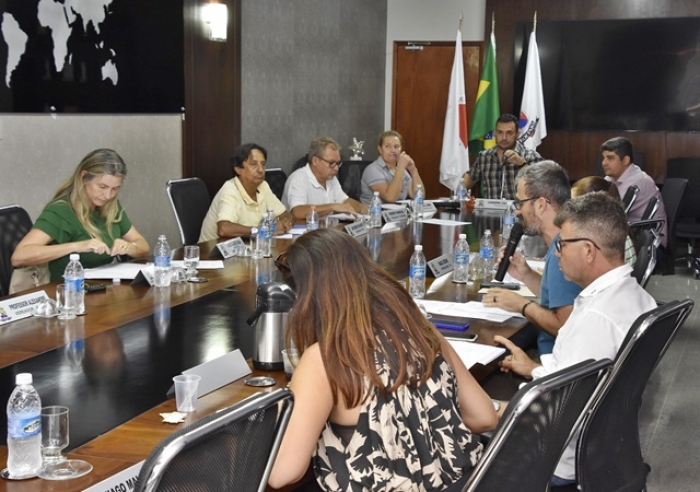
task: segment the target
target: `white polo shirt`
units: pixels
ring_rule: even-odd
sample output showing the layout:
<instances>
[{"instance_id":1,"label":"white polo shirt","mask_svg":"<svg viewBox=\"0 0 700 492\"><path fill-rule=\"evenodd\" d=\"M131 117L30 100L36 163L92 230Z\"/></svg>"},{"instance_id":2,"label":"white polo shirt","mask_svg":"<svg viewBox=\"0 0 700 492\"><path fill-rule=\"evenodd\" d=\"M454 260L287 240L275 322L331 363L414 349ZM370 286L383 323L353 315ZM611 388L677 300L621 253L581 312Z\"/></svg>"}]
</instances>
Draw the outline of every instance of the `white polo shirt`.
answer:
<instances>
[{"instance_id":1,"label":"white polo shirt","mask_svg":"<svg viewBox=\"0 0 700 492\"><path fill-rule=\"evenodd\" d=\"M282 202L289 211L298 206L303 205L320 205L332 203L344 203L349 197L342 189L337 177L327 180L325 188L320 184L312 172L309 163L302 168L297 170L290 175L286 181L283 195Z\"/></svg>"}]
</instances>

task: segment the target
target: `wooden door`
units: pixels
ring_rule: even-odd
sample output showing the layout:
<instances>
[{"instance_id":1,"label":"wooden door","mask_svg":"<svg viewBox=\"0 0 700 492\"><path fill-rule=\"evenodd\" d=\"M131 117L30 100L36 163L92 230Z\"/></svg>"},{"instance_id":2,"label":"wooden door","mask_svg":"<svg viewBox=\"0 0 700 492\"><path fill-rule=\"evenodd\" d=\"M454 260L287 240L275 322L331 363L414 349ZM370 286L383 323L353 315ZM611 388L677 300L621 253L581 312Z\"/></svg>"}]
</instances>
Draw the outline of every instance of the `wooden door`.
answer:
<instances>
[{"instance_id":1,"label":"wooden door","mask_svg":"<svg viewBox=\"0 0 700 492\"><path fill-rule=\"evenodd\" d=\"M392 128L399 132L404 139L404 148L416 162L425 186L427 198L448 196L452 193L439 182L439 169L450 80L454 58L455 42L433 42L416 44L407 42L394 42L394 55L392 117ZM470 124L479 81L481 60L481 43L463 43L463 59L465 74L465 88L468 120Z\"/></svg>"}]
</instances>

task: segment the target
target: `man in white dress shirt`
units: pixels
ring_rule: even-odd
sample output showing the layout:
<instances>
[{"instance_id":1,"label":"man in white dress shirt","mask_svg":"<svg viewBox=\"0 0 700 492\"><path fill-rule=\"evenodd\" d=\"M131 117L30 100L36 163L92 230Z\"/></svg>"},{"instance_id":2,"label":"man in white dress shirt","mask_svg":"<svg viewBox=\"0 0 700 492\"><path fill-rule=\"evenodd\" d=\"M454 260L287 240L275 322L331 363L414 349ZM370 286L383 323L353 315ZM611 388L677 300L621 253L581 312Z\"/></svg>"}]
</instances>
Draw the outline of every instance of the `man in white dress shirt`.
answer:
<instances>
[{"instance_id":1,"label":"man in white dress shirt","mask_svg":"<svg viewBox=\"0 0 700 492\"><path fill-rule=\"evenodd\" d=\"M520 349L504 337L495 336L493 340L503 345L512 353L501 362L502 370L511 371L526 377L539 378L588 359L614 359L630 327L640 315L656 307L654 298L643 290L631 275L632 268L624 262L624 251L627 232L627 218L619 202L602 192L587 194L564 204L554 223L562 229L557 244L557 254L560 258L560 267L566 278L584 287L575 301L573 311L558 333L552 354L541 355L541 365L532 360ZM570 441L561 458L552 481L552 485L563 485L575 482L575 453L576 437Z\"/></svg>"},{"instance_id":2,"label":"man in white dress shirt","mask_svg":"<svg viewBox=\"0 0 700 492\"><path fill-rule=\"evenodd\" d=\"M336 176L342 164L340 157L340 146L332 139L328 137L319 137L311 143L308 155L308 163L304 167L293 172L286 181L282 201L294 218L298 220L305 218L314 204L320 217L331 213L343 213L350 214L365 213L368 207L349 197L343 190Z\"/></svg>"}]
</instances>

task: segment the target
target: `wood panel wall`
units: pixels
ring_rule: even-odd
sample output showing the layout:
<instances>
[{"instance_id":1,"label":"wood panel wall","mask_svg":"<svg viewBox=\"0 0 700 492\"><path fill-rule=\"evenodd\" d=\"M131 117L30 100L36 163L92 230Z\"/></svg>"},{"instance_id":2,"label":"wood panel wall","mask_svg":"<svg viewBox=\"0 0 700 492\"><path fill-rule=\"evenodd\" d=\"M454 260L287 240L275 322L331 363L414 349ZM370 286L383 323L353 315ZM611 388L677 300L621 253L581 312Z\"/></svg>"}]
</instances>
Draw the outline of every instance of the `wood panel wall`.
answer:
<instances>
[{"instance_id":1,"label":"wood panel wall","mask_svg":"<svg viewBox=\"0 0 700 492\"><path fill-rule=\"evenodd\" d=\"M491 31L491 13L495 13L495 32L497 43L497 60L501 108L503 112L510 112L514 110L513 92L514 65L513 57L515 27L517 22L532 21L535 10L539 21L625 19L700 16L700 2L696 0L567 0L563 1L541 0L486 0L485 32L487 37ZM549 131L547 137L537 149L541 154L560 163L566 167L572 179L594 174L600 143L614 136L623 136L631 140L635 148L645 153L645 171L659 182L664 180L666 159L676 157L700 157L700 132L641 132L630 128L626 131Z\"/></svg>"},{"instance_id":2,"label":"wood panel wall","mask_svg":"<svg viewBox=\"0 0 700 492\"><path fill-rule=\"evenodd\" d=\"M228 36L226 42L208 41L206 27L201 18L201 7L203 3L196 0L184 0L184 38L185 106L183 126L183 177L198 176L206 183L212 198L224 181L230 178L232 172L228 163L236 146L240 143L241 125L241 0L218 0L228 6Z\"/></svg>"}]
</instances>

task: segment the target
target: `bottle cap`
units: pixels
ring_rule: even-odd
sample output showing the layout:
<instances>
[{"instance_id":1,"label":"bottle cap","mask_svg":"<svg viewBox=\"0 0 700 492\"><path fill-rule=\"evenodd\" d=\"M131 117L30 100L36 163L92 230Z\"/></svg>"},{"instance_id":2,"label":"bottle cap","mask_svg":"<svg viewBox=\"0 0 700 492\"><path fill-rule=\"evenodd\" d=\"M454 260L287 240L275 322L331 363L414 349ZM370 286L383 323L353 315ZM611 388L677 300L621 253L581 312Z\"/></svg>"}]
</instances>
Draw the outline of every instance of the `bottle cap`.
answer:
<instances>
[{"instance_id":1,"label":"bottle cap","mask_svg":"<svg viewBox=\"0 0 700 492\"><path fill-rule=\"evenodd\" d=\"M74 260L78 260L80 259L80 255L76 253L72 253L74 254L70 254L69 258L71 261Z\"/></svg>"},{"instance_id":2,"label":"bottle cap","mask_svg":"<svg viewBox=\"0 0 700 492\"><path fill-rule=\"evenodd\" d=\"M16 375L16 385L31 385L33 382L33 378L31 373L21 373Z\"/></svg>"},{"instance_id":3,"label":"bottle cap","mask_svg":"<svg viewBox=\"0 0 700 492\"><path fill-rule=\"evenodd\" d=\"M485 234L486 234L490 235L491 233L490 229L486 229L484 233Z\"/></svg>"},{"instance_id":4,"label":"bottle cap","mask_svg":"<svg viewBox=\"0 0 700 492\"><path fill-rule=\"evenodd\" d=\"M421 245L415 245L414 250L417 251L421 251L423 250L423 246Z\"/></svg>"},{"instance_id":5,"label":"bottle cap","mask_svg":"<svg viewBox=\"0 0 700 492\"><path fill-rule=\"evenodd\" d=\"M460 238L458 239L466 239L466 234L461 233L461 235L460 233L458 237Z\"/></svg>"}]
</instances>

